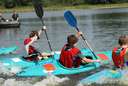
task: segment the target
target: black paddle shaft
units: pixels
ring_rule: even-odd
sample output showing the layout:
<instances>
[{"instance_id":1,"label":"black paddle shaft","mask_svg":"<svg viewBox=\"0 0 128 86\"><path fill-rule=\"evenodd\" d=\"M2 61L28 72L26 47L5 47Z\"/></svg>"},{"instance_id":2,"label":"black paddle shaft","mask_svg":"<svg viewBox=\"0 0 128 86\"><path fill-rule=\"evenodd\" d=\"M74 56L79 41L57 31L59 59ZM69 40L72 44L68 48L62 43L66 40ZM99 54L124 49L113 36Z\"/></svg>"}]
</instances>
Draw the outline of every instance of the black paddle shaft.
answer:
<instances>
[{"instance_id":1,"label":"black paddle shaft","mask_svg":"<svg viewBox=\"0 0 128 86\"><path fill-rule=\"evenodd\" d=\"M97 59L97 57L92 49L87 41L83 35L82 33L81 36L84 41L87 45L88 47L91 51L95 58ZM79 28L77 27L75 27L78 32L80 32Z\"/></svg>"},{"instance_id":2,"label":"black paddle shaft","mask_svg":"<svg viewBox=\"0 0 128 86\"><path fill-rule=\"evenodd\" d=\"M44 10L43 12L42 4L37 0L32 0L33 2L33 3L35 10L36 14L40 19L42 21L43 27L46 37L46 39L47 39L50 50L52 51L52 47L51 46L50 41L47 34L46 27L43 20ZM45 26L45 30L44 28Z\"/></svg>"},{"instance_id":3,"label":"black paddle shaft","mask_svg":"<svg viewBox=\"0 0 128 86\"><path fill-rule=\"evenodd\" d=\"M43 26L44 31L45 33L46 39L47 39L50 50L53 51L51 46L50 41L48 37L47 32L45 28L46 27L44 23L43 19L41 19Z\"/></svg>"}]
</instances>

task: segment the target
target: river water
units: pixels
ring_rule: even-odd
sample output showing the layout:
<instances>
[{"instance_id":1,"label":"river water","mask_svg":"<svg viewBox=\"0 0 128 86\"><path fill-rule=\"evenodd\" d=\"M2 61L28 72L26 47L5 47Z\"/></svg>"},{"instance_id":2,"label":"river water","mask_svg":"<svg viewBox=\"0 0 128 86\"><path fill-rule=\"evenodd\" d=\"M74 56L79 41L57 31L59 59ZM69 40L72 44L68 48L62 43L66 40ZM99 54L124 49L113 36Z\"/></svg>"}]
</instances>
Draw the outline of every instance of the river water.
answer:
<instances>
[{"instance_id":1,"label":"river water","mask_svg":"<svg viewBox=\"0 0 128 86\"><path fill-rule=\"evenodd\" d=\"M124 34L128 34L128 8L119 8L115 9L111 9L91 10L72 10L72 11L76 17L78 22L78 26L80 30L81 30L94 51L103 51L110 50L115 46L118 44L118 39L120 35ZM0 47L6 47L16 45L20 47L18 51L19 54L25 54L23 42L24 38L28 37L30 31L35 30L39 30L42 28L42 24L40 20L39 20L34 12L29 12L27 13L19 13L20 17L21 24L20 28L4 28L0 29ZM64 19L63 15L65 11L46 11L44 15L44 20L47 27L47 31L53 50L57 51L61 50L62 46L66 43L66 39L67 35L71 34L75 34L76 32L74 28L70 27ZM68 86L68 85L72 86L77 85L78 81L85 77L83 76L88 74L77 74L79 75L67 76L53 76L45 78L40 77L36 78L25 78L11 77L7 77L9 76L3 77L1 74L0 82L0 86L48 86ZM45 51L49 51L49 49L45 35L46 34L42 34L39 41L34 45L39 49L39 50L43 52ZM79 40L79 43L76 45L80 48L86 47L82 40ZM3 15L7 17L7 18L12 15L9 13L7 13ZM117 85L122 86L122 84L120 85L120 83L116 83L116 84ZM49 80L51 83L50 85L46 85L49 84ZM109 84L113 86L115 85L115 84Z\"/></svg>"}]
</instances>

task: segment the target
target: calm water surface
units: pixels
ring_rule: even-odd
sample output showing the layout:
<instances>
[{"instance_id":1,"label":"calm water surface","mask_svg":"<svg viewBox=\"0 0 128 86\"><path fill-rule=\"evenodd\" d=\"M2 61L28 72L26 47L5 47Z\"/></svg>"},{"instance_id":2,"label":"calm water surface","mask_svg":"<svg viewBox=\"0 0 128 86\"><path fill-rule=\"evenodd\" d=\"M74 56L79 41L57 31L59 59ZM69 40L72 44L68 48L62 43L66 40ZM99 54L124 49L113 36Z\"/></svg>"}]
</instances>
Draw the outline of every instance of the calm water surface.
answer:
<instances>
[{"instance_id":1,"label":"calm water surface","mask_svg":"<svg viewBox=\"0 0 128 86\"><path fill-rule=\"evenodd\" d=\"M113 9L93 10L74 10L72 11L77 18L78 22L78 26L80 30L81 30L88 41L94 50L95 51L102 51L111 50L113 46L117 45L117 41L119 36L122 34L128 34L128 8L123 8L119 9ZM42 27L41 21L39 20L34 12L30 12L28 13L19 13L20 17L21 24L20 28L4 28L0 29L0 47L5 47L9 46L16 45L20 47L20 53L25 53L24 48L23 42L24 38L28 37L29 33L33 30L40 30ZM66 39L67 35L71 34L75 34L75 29L74 29L68 25L63 16L64 11L48 11L50 12L45 12L44 19L45 23L47 27L47 32L52 45L53 50L60 50L65 43L66 43ZM49 51L49 49L45 35L46 34L42 34L39 41L34 45L41 51ZM78 47L81 48L85 46L82 40L79 40ZM12 14L8 13L4 15L7 17L11 15ZM71 84L70 80L69 83L70 84ZM77 82L77 79L73 79L76 80ZM78 75L81 76L83 75ZM73 78L75 77L74 75Z\"/></svg>"}]
</instances>

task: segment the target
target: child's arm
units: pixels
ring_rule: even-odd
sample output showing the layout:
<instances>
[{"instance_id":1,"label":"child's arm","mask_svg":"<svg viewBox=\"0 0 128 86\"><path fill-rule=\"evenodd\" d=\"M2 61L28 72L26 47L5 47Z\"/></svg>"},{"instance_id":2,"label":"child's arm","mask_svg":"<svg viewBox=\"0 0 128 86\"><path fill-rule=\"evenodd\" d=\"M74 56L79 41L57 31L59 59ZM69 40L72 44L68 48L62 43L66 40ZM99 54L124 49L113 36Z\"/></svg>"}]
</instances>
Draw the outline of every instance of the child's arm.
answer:
<instances>
[{"instance_id":1,"label":"child's arm","mask_svg":"<svg viewBox=\"0 0 128 86\"><path fill-rule=\"evenodd\" d=\"M128 63L128 49L127 47L126 53L124 57L126 58L124 58L126 63L127 61Z\"/></svg>"},{"instance_id":2,"label":"child's arm","mask_svg":"<svg viewBox=\"0 0 128 86\"><path fill-rule=\"evenodd\" d=\"M29 45L25 45L25 48L28 55L29 53Z\"/></svg>"},{"instance_id":3,"label":"child's arm","mask_svg":"<svg viewBox=\"0 0 128 86\"><path fill-rule=\"evenodd\" d=\"M84 62L100 62L100 60L96 60L88 59L86 57L81 60Z\"/></svg>"},{"instance_id":4,"label":"child's arm","mask_svg":"<svg viewBox=\"0 0 128 86\"><path fill-rule=\"evenodd\" d=\"M38 32L38 36L40 36L40 34L41 34L43 30L39 30Z\"/></svg>"},{"instance_id":5,"label":"child's arm","mask_svg":"<svg viewBox=\"0 0 128 86\"><path fill-rule=\"evenodd\" d=\"M97 59L95 60L91 59L91 56L90 58L85 56L80 53L80 54L77 55L82 59L82 62L99 62L101 61Z\"/></svg>"}]
</instances>

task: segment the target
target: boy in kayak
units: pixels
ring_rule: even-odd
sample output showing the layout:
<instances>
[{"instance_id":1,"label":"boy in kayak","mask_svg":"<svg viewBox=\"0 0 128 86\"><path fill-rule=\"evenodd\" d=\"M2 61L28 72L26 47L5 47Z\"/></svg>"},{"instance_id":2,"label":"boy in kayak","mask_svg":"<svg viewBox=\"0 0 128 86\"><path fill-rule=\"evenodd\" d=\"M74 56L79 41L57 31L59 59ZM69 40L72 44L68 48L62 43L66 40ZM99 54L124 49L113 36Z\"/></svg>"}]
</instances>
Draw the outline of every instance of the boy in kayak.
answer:
<instances>
[{"instance_id":1,"label":"boy in kayak","mask_svg":"<svg viewBox=\"0 0 128 86\"><path fill-rule=\"evenodd\" d=\"M34 60L40 60L46 57L48 57L52 55L48 53L41 53L33 46L31 45L38 40L40 35L42 32L43 31L46 29L41 29L43 30L35 31L31 31L30 35L29 33L29 38L26 38L24 41L25 48L28 55L28 58L24 58L31 61Z\"/></svg>"},{"instance_id":2,"label":"boy in kayak","mask_svg":"<svg viewBox=\"0 0 128 86\"><path fill-rule=\"evenodd\" d=\"M77 35L69 35L67 38L67 44L65 44L61 51L59 62L64 66L68 68L72 68L75 67L75 68L79 67L82 63L91 62L100 62L100 60L95 60L89 59L85 57L83 58L79 49L75 46L78 41L78 39L82 33L80 32L78 32Z\"/></svg>"},{"instance_id":3,"label":"boy in kayak","mask_svg":"<svg viewBox=\"0 0 128 86\"><path fill-rule=\"evenodd\" d=\"M128 62L125 61L128 61L128 36L127 35L123 35L119 37L118 43L119 43L119 46L118 47L113 48L113 51L112 51L112 59L113 59L113 63L114 63L114 65L116 68L123 68L124 67L124 63L126 62L127 65L128 65ZM127 60L126 60L127 59Z\"/></svg>"}]
</instances>

